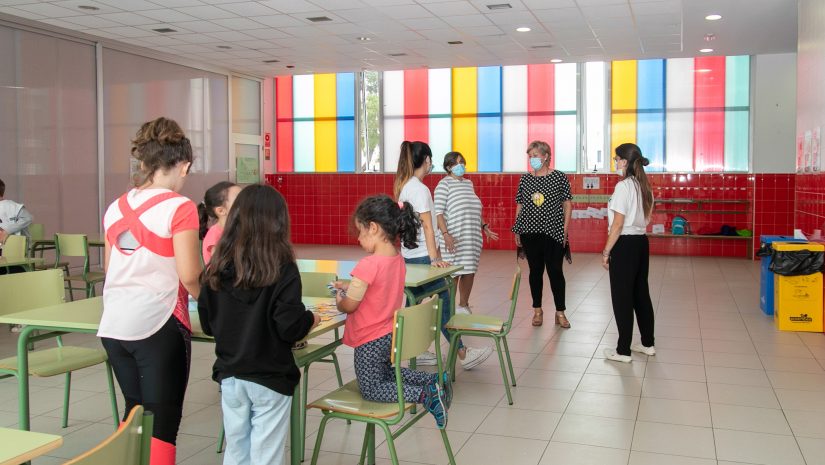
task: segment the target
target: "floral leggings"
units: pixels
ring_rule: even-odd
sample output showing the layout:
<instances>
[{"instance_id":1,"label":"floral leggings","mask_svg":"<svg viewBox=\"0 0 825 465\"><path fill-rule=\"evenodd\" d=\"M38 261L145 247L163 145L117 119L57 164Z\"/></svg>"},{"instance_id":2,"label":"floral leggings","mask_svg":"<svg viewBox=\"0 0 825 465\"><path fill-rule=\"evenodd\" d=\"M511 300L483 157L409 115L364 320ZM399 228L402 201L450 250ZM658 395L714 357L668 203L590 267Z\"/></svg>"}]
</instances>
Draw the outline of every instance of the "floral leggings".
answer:
<instances>
[{"instance_id":1,"label":"floral leggings","mask_svg":"<svg viewBox=\"0 0 825 465\"><path fill-rule=\"evenodd\" d=\"M354 349L354 368L362 396L367 400L371 401L392 403L398 401L394 367L390 362L391 345L392 333L361 345ZM420 403L425 386L436 379L437 375L432 373L401 368L403 395L406 402Z\"/></svg>"}]
</instances>

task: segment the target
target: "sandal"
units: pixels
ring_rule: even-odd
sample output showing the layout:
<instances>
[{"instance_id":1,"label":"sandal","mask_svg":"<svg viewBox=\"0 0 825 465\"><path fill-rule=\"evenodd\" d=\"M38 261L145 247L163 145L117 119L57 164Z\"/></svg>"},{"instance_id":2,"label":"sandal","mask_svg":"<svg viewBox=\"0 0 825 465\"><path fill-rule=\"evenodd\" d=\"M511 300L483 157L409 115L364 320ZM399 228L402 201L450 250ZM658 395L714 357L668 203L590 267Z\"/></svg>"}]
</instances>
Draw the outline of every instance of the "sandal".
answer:
<instances>
[{"instance_id":1,"label":"sandal","mask_svg":"<svg viewBox=\"0 0 825 465\"><path fill-rule=\"evenodd\" d=\"M561 328L568 329L572 326L571 325L564 312L559 312L557 311L555 315L555 324L560 326Z\"/></svg>"},{"instance_id":2,"label":"sandal","mask_svg":"<svg viewBox=\"0 0 825 465\"><path fill-rule=\"evenodd\" d=\"M534 315L532 321L532 326L537 327L542 326L543 322L543 310L541 309L535 309L534 307Z\"/></svg>"}]
</instances>

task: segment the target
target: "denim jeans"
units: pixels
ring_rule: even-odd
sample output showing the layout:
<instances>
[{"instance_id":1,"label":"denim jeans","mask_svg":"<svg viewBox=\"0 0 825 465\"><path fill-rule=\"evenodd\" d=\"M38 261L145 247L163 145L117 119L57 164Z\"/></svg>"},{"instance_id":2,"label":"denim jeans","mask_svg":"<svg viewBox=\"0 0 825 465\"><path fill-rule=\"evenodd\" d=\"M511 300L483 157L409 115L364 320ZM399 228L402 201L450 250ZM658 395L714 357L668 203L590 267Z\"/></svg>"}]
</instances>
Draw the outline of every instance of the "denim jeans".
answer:
<instances>
[{"instance_id":1,"label":"denim jeans","mask_svg":"<svg viewBox=\"0 0 825 465\"><path fill-rule=\"evenodd\" d=\"M450 342L450 334L445 327L451 315L450 308L449 292L445 290L438 294L441 301L442 318L441 319L441 331L445 338ZM418 297L431 295L431 291L445 285L445 279L440 279L411 289L412 293L418 298ZM406 264L423 264L430 265L431 263L429 256L422 256L424 257L404 258ZM458 349L464 348L463 344L460 338L458 340ZM414 302L408 302L408 305L414 305Z\"/></svg>"},{"instance_id":2,"label":"denim jeans","mask_svg":"<svg viewBox=\"0 0 825 465\"><path fill-rule=\"evenodd\" d=\"M222 380L221 385L222 411L227 445L224 455L223 465L281 465L284 460L289 425L292 397L284 395L256 383L231 377Z\"/></svg>"}]
</instances>

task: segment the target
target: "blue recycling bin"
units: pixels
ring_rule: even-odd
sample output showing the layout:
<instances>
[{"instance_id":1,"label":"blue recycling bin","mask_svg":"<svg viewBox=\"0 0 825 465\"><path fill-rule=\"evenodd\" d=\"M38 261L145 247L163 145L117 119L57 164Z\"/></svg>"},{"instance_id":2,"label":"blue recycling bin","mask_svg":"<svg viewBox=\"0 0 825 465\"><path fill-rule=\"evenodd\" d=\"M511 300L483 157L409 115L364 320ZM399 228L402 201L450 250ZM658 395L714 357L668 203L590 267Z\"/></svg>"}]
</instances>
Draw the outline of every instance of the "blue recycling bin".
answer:
<instances>
[{"instance_id":1,"label":"blue recycling bin","mask_svg":"<svg viewBox=\"0 0 825 465\"><path fill-rule=\"evenodd\" d=\"M770 265L773 258L769 255L761 257L760 294L760 307L764 314L770 316L774 315L774 275L770 270ZM761 235L760 240L761 246L769 245L775 242L807 242L803 239L796 239L792 236L772 235Z\"/></svg>"}]
</instances>

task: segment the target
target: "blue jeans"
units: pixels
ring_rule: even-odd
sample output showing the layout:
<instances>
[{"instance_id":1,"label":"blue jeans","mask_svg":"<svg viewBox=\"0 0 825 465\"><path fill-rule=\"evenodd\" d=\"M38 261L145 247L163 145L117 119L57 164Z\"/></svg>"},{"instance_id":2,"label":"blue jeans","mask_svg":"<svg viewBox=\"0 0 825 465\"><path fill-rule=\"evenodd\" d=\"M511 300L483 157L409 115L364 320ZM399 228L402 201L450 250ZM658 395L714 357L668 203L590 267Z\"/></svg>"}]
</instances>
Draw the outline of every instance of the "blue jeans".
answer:
<instances>
[{"instance_id":1,"label":"blue jeans","mask_svg":"<svg viewBox=\"0 0 825 465\"><path fill-rule=\"evenodd\" d=\"M281 465L285 458L285 451L288 432L292 397L284 395L256 383L231 377L222 380L221 385L222 411L227 445L224 455L223 465L243 465L264 464Z\"/></svg>"},{"instance_id":2,"label":"blue jeans","mask_svg":"<svg viewBox=\"0 0 825 465\"><path fill-rule=\"evenodd\" d=\"M449 342L451 336L445 327L451 316L449 293L448 291L443 291L438 294L441 302L442 317L441 320L441 330L443 335ZM432 295L432 290L445 286L445 279L440 279L411 289L412 293L418 298L424 296ZM431 263L429 256L412 258L404 258L406 264L421 264L430 265ZM458 349L464 348L463 344L460 338L458 340ZM408 306L414 305L416 302L408 302Z\"/></svg>"}]
</instances>

